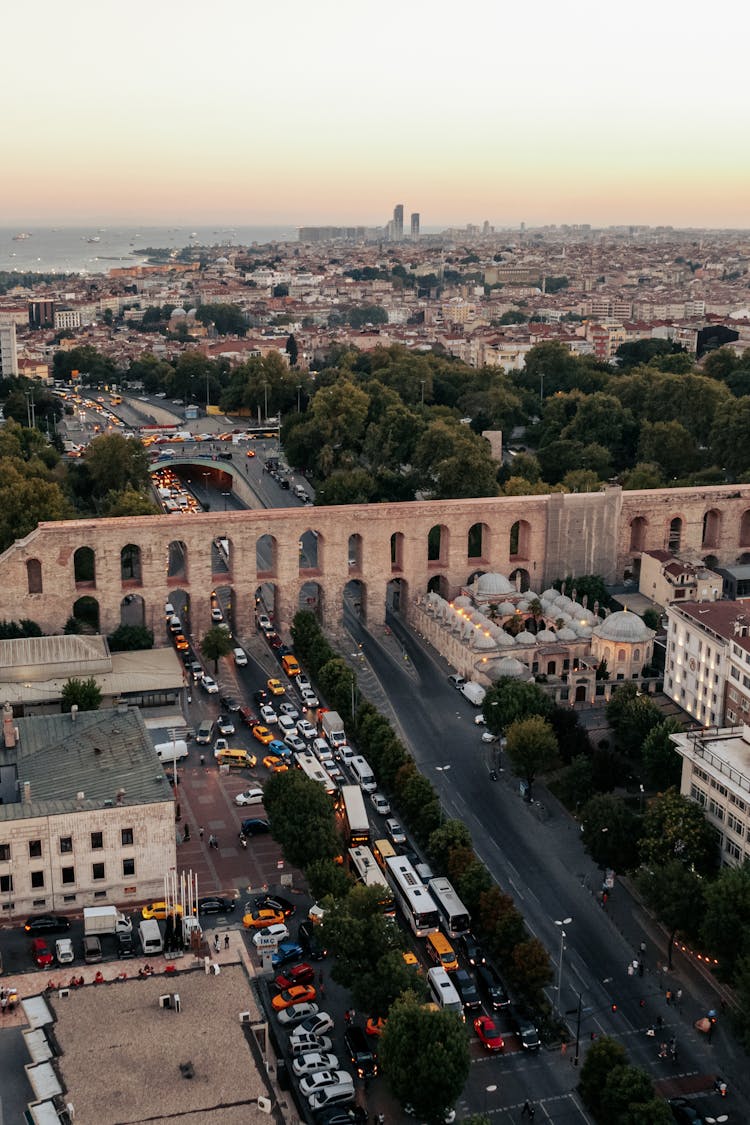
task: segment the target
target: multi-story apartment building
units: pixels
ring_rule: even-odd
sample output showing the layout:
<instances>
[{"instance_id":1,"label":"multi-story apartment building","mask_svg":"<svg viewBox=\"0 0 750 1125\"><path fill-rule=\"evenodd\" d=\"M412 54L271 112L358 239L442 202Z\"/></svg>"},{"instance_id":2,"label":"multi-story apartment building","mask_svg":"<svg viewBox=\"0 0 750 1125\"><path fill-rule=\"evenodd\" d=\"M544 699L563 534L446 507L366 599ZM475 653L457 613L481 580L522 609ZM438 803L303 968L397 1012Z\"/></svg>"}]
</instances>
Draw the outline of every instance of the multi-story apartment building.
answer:
<instances>
[{"instance_id":1,"label":"multi-story apartment building","mask_svg":"<svg viewBox=\"0 0 750 1125\"><path fill-rule=\"evenodd\" d=\"M80 310L70 308L60 309L56 309L54 316L54 324L55 330L75 329L81 327L81 315Z\"/></svg>"},{"instance_id":2,"label":"multi-story apartment building","mask_svg":"<svg viewBox=\"0 0 750 1125\"><path fill-rule=\"evenodd\" d=\"M725 601L674 603L667 607L667 629L664 692L700 724L708 727L741 720L745 712L750 718L750 611L744 602Z\"/></svg>"},{"instance_id":3,"label":"multi-story apartment building","mask_svg":"<svg viewBox=\"0 0 750 1125\"><path fill-rule=\"evenodd\" d=\"M16 324L12 321L0 320L0 378L4 379L19 376L16 335Z\"/></svg>"},{"instance_id":4,"label":"multi-story apartment building","mask_svg":"<svg viewBox=\"0 0 750 1125\"><path fill-rule=\"evenodd\" d=\"M713 571L704 566L700 560L692 561L680 558L667 551L656 550L641 553L638 591L662 607L674 602L715 601L722 597L723 581L721 574Z\"/></svg>"},{"instance_id":5,"label":"multi-story apartment building","mask_svg":"<svg viewBox=\"0 0 750 1125\"><path fill-rule=\"evenodd\" d=\"M681 794L693 800L703 808L706 819L716 831L721 849L722 862L727 865L738 866L750 859L750 727L744 724L740 726L690 731L669 736L682 760Z\"/></svg>"}]
</instances>

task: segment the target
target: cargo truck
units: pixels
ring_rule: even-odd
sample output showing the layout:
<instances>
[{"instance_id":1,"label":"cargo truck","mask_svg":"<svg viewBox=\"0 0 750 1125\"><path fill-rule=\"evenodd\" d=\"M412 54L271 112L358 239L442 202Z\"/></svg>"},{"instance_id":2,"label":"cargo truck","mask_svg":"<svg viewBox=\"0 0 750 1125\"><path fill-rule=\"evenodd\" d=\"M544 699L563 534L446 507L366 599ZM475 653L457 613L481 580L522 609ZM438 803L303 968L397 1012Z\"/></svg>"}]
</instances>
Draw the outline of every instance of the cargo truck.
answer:
<instances>
[{"instance_id":1,"label":"cargo truck","mask_svg":"<svg viewBox=\"0 0 750 1125\"><path fill-rule=\"evenodd\" d=\"M83 912L84 920L84 936L107 934L132 933L132 922L113 905L103 905L94 907L86 907Z\"/></svg>"},{"instance_id":2,"label":"cargo truck","mask_svg":"<svg viewBox=\"0 0 750 1125\"><path fill-rule=\"evenodd\" d=\"M462 685L459 689L464 696L475 706L481 706L486 696L486 690L480 685L472 681L468 681Z\"/></svg>"},{"instance_id":3,"label":"cargo truck","mask_svg":"<svg viewBox=\"0 0 750 1125\"><path fill-rule=\"evenodd\" d=\"M343 722L340 716L336 711L328 710L323 712L321 720L321 728L331 747L335 748L346 743L347 740Z\"/></svg>"}]
</instances>

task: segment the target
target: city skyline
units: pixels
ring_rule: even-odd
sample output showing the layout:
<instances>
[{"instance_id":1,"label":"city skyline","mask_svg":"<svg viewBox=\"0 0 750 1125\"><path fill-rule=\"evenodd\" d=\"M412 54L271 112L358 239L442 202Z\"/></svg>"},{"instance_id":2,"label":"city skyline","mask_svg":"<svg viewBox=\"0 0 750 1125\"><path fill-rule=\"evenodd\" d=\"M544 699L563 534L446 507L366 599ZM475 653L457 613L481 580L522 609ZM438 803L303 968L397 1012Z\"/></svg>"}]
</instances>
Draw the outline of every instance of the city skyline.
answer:
<instances>
[{"instance_id":1,"label":"city skyline","mask_svg":"<svg viewBox=\"0 0 750 1125\"><path fill-rule=\"evenodd\" d=\"M136 1L115 18L89 0L73 0L63 10L44 0L32 10L15 6L5 19L10 50L0 79L7 172L0 190L2 223L81 223L384 224L399 200L429 228L487 221L498 227L568 223L748 227L750 160L740 141L747 130L747 105L739 71L705 50L705 27L639 0L624 11L599 9L584 0L563 7L543 0L530 28L522 15L485 0L472 0L462 9L416 0L404 9L392 0L347 7L330 0L311 7L294 0L268 11L225 0L210 13L192 0L175 9ZM748 14L729 0L720 0L711 20L737 32Z\"/></svg>"}]
</instances>

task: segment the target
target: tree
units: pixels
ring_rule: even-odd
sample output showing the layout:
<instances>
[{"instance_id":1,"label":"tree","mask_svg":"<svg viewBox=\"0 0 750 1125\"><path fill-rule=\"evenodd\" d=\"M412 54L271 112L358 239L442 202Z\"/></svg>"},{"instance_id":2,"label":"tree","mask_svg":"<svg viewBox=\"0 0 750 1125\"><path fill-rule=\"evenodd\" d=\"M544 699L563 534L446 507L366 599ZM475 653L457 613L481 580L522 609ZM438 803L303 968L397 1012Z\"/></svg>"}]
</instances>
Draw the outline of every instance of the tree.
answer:
<instances>
[{"instance_id":1,"label":"tree","mask_svg":"<svg viewBox=\"0 0 750 1125\"><path fill-rule=\"evenodd\" d=\"M638 864L638 818L621 799L608 795L598 795L589 800L581 811L581 824L585 846L592 858L600 867L613 869L621 872L633 869Z\"/></svg>"},{"instance_id":2,"label":"tree","mask_svg":"<svg viewBox=\"0 0 750 1125\"><path fill-rule=\"evenodd\" d=\"M650 730L642 745L642 758L649 784L653 788L663 790L680 784L682 761L670 736L683 730L683 724L675 718L669 717Z\"/></svg>"},{"instance_id":3,"label":"tree","mask_svg":"<svg viewBox=\"0 0 750 1125\"><path fill-rule=\"evenodd\" d=\"M228 630L219 626L214 626L206 633L200 643L201 652L206 659L214 661L214 674L218 673L218 663L219 659L230 654L235 644Z\"/></svg>"},{"instance_id":4,"label":"tree","mask_svg":"<svg viewBox=\"0 0 750 1125\"><path fill-rule=\"evenodd\" d=\"M114 491L107 494L102 506L102 515L106 517L126 517L146 515L156 515L161 513L161 509L157 506L151 497L144 492L131 488L118 492Z\"/></svg>"},{"instance_id":5,"label":"tree","mask_svg":"<svg viewBox=\"0 0 750 1125\"><path fill-rule=\"evenodd\" d=\"M285 350L289 358L289 363L292 368L296 367L298 360L298 356L299 350L295 335L291 334L287 338Z\"/></svg>"},{"instance_id":6,"label":"tree","mask_svg":"<svg viewBox=\"0 0 750 1125\"><path fill-rule=\"evenodd\" d=\"M510 960L506 962L509 978L515 987L527 1001L535 1004L540 1002L542 991L552 978L552 970L547 950L537 938L530 938L515 945Z\"/></svg>"},{"instance_id":7,"label":"tree","mask_svg":"<svg viewBox=\"0 0 750 1125\"><path fill-rule=\"evenodd\" d=\"M335 860L325 859L319 859L307 865L305 869L305 875L312 895L317 902L330 895L335 898L341 898L351 889L352 880L345 866Z\"/></svg>"},{"instance_id":8,"label":"tree","mask_svg":"<svg viewBox=\"0 0 750 1125\"><path fill-rule=\"evenodd\" d=\"M281 844L286 858L292 865L303 869L319 860L330 860L341 854L341 840L338 834L333 809L327 794L319 784L295 770L273 775L264 786L264 805L269 817L274 838Z\"/></svg>"},{"instance_id":9,"label":"tree","mask_svg":"<svg viewBox=\"0 0 750 1125\"><path fill-rule=\"evenodd\" d=\"M671 788L650 802L645 815L639 846L642 862L651 865L664 865L675 859L701 873L706 874L714 870L718 860L718 849L714 831L707 822L700 806L688 798L682 796L676 788Z\"/></svg>"},{"instance_id":10,"label":"tree","mask_svg":"<svg viewBox=\"0 0 750 1125\"><path fill-rule=\"evenodd\" d=\"M471 834L463 821L452 819L442 824L430 835L427 847L428 856L435 865L437 869L443 871L448 869L451 852L461 849L472 849Z\"/></svg>"},{"instance_id":11,"label":"tree","mask_svg":"<svg viewBox=\"0 0 750 1125\"><path fill-rule=\"evenodd\" d=\"M702 926L703 939L712 956L718 959L716 970L723 980L732 981L739 966L745 974L748 966L740 966L740 959L750 957L750 865L746 862L740 867L723 867L716 880L705 886L705 909Z\"/></svg>"},{"instance_id":12,"label":"tree","mask_svg":"<svg viewBox=\"0 0 750 1125\"><path fill-rule=\"evenodd\" d=\"M2 482L2 505L0 509L0 550L4 550L16 540L27 535L42 521L52 521L72 518L75 513L68 503L59 485L47 479L47 469L40 463L16 461L9 458L0 458L0 478Z\"/></svg>"},{"instance_id":13,"label":"tree","mask_svg":"<svg viewBox=\"0 0 750 1125\"><path fill-rule=\"evenodd\" d=\"M478 927L489 953L505 963L511 955L514 948L527 937L524 921L511 896L504 893L496 886L492 886L480 896L480 902L478 914Z\"/></svg>"},{"instance_id":14,"label":"tree","mask_svg":"<svg viewBox=\"0 0 750 1125\"><path fill-rule=\"evenodd\" d=\"M700 877L686 867L678 860L673 860L668 863L650 870L643 868L636 878L637 886L649 906L669 930L668 961L671 970L674 940L678 931L694 938L698 935L703 914L704 882Z\"/></svg>"},{"instance_id":15,"label":"tree","mask_svg":"<svg viewBox=\"0 0 750 1125\"><path fill-rule=\"evenodd\" d=\"M617 1067L625 1066L627 1062L627 1055L624 1047L613 1039L605 1036L600 1038L589 1048L581 1069L579 1089L582 1099L587 1107L597 1119L605 1120L602 1115L604 1095L609 1074Z\"/></svg>"},{"instance_id":16,"label":"tree","mask_svg":"<svg viewBox=\"0 0 750 1125\"><path fill-rule=\"evenodd\" d=\"M614 692L606 709L607 719L615 734L615 738L618 748L628 756L637 757L641 756L643 744L650 731L661 723L662 715L657 706L649 696L641 694L634 683L628 683Z\"/></svg>"},{"instance_id":17,"label":"tree","mask_svg":"<svg viewBox=\"0 0 750 1125\"><path fill-rule=\"evenodd\" d=\"M552 768L556 762L558 753L557 740L548 721L537 714L511 724L507 731L507 742L506 751L515 773L523 778L527 784L527 800L531 800L533 783L537 775Z\"/></svg>"},{"instance_id":18,"label":"tree","mask_svg":"<svg viewBox=\"0 0 750 1125\"><path fill-rule=\"evenodd\" d=\"M80 712L99 710L102 698L102 694L94 676L83 680L74 677L67 680L64 684L62 690L62 707L64 712L70 712L74 704Z\"/></svg>"},{"instance_id":19,"label":"tree","mask_svg":"<svg viewBox=\"0 0 750 1125\"><path fill-rule=\"evenodd\" d=\"M652 423L644 420L641 429L638 451L639 461L657 464L665 477L669 480L687 475L700 465L701 457L696 439L681 423L674 421Z\"/></svg>"},{"instance_id":20,"label":"tree","mask_svg":"<svg viewBox=\"0 0 750 1125\"><path fill-rule=\"evenodd\" d=\"M121 493L128 489L143 492L149 480L147 451L140 441L133 439L127 439L118 433L99 435L92 440L85 452L82 463L90 483L90 490L93 497L103 498L109 493Z\"/></svg>"},{"instance_id":21,"label":"tree","mask_svg":"<svg viewBox=\"0 0 750 1125\"><path fill-rule=\"evenodd\" d=\"M126 651L135 651L153 649L154 635L152 631L144 626L132 625L121 625L107 638L111 652Z\"/></svg>"},{"instance_id":22,"label":"tree","mask_svg":"<svg viewBox=\"0 0 750 1125\"><path fill-rule=\"evenodd\" d=\"M502 677L487 692L482 706L482 710L488 729L494 734L501 734L515 721L535 715L546 717L551 713L553 705L549 697L535 683L523 682L507 677Z\"/></svg>"},{"instance_id":23,"label":"tree","mask_svg":"<svg viewBox=\"0 0 750 1125\"><path fill-rule=\"evenodd\" d=\"M436 1125L443 1121L446 1109L453 1106L462 1091L469 1074L470 1062L468 1041L463 1023L454 1013L428 1009L408 993L394 1004L380 1042L380 1056L384 1073L394 1094L402 1104L411 1104L416 1117Z\"/></svg>"},{"instance_id":24,"label":"tree","mask_svg":"<svg viewBox=\"0 0 750 1125\"><path fill-rule=\"evenodd\" d=\"M623 1063L613 1067L607 1076L601 1099L602 1120L620 1125L637 1121L633 1113L641 1114L656 1101L651 1077L640 1069ZM667 1113L663 1120L668 1121L672 1119L671 1110L660 1100ZM641 1116L640 1120L650 1125L654 1118Z\"/></svg>"}]
</instances>

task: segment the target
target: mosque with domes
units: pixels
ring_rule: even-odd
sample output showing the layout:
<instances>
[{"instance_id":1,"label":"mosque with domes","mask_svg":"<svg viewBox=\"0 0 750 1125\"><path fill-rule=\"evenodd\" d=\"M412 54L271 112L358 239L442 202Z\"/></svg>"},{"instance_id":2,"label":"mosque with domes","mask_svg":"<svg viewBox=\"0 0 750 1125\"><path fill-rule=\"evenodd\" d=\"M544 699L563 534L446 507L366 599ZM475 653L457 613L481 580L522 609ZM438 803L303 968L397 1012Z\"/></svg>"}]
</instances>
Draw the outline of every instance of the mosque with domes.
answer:
<instances>
[{"instance_id":1,"label":"mosque with domes","mask_svg":"<svg viewBox=\"0 0 750 1125\"><path fill-rule=\"evenodd\" d=\"M542 683L558 703L603 703L610 697L612 685L627 680L638 682L644 691L655 690L656 678L651 670L654 634L637 614L625 610L613 613L601 612L597 603L590 607L585 597L579 602L574 588L569 595L552 587L539 594L521 589L500 573L484 573L475 578L452 602L433 592L424 593L409 608L409 621L461 675L486 687L503 676ZM606 667L607 679L601 674Z\"/></svg>"}]
</instances>

